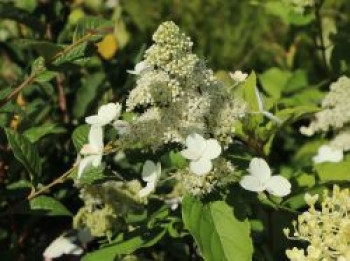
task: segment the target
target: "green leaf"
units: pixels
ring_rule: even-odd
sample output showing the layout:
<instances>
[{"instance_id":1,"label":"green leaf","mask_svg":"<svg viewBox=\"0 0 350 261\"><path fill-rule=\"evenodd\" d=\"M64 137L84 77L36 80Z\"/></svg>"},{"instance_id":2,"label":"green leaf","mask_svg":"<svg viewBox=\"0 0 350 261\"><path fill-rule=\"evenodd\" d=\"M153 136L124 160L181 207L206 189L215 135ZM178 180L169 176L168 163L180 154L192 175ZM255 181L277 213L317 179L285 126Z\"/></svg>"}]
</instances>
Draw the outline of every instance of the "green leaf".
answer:
<instances>
[{"instance_id":1,"label":"green leaf","mask_svg":"<svg viewBox=\"0 0 350 261\"><path fill-rule=\"evenodd\" d=\"M79 20L76 27L73 37L73 43L77 41L85 36L89 34L91 34L95 37L90 38L91 41L95 41L102 38L106 33L112 32L113 28L114 25L112 21L109 21L99 17L85 16Z\"/></svg>"},{"instance_id":2,"label":"green leaf","mask_svg":"<svg viewBox=\"0 0 350 261\"><path fill-rule=\"evenodd\" d=\"M350 179L350 161L345 161L341 162L335 163L328 162L317 164L315 165L315 169L320 180L324 182L335 181L349 181Z\"/></svg>"},{"instance_id":3,"label":"green leaf","mask_svg":"<svg viewBox=\"0 0 350 261\"><path fill-rule=\"evenodd\" d=\"M90 128L90 126L86 124L78 127L73 131L72 138L73 143L78 153L80 151L83 145L88 143L88 136Z\"/></svg>"},{"instance_id":4,"label":"green leaf","mask_svg":"<svg viewBox=\"0 0 350 261\"><path fill-rule=\"evenodd\" d=\"M55 199L47 196L38 196L28 202L24 202L16 206L13 213L20 214L36 215L53 216L72 216L72 213L61 203Z\"/></svg>"},{"instance_id":5,"label":"green leaf","mask_svg":"<svg viewBox=\"0 0 350 261\"><path fill-rule=\"evenodd\" d=\"M107 177L104 173L104 168L100 167L102 166L96 167L89 166L84 172L78 180L77 177L77 168L75 168L72 172L69 177L76 180L78 184L83 185L89 185L94 184L106 178Z\"/></svg>"},{"instance_id":6,"label":"green leaf","mask_svg":"<svg viewBox=\"0 0 350 261\"><path fill-rule=\"evenodd\" d=\"M253 71L246 80L242 86L243 96L244 100L247 102L249 107L251 111L257 112L259 111L259 107L257 98L255 90L256 86L256 75L254 71Z\"/></svg>"},{"instance_id":7,"label":"green leaf","mask_svg":"<svg viewBox=\"0 0 350 261\"><path fill-rule=\"evenodd\" d=\"M265 92L271 96L272 97L277 98L275 99L280 98L282 91L284 87L288 81L291 75L291 73L287 71L284 71L278 68L271 68L259 76L260 81Z\"/></svg>"},{"instance_id":8,"label":"green leaf","mask_svg":"<svg viewBox=\"0 0 350 261\"><path fill-rule=\"evenodd\" d=\"M190 196L186 196L183 201L183 207L182 214L185 225L196 241L205 260L208 261L215 261L219 260L224 261L251 261L253 252L252 240L250 234L250 228L249 221L246 219L240 220L236 218L233 208L223 201L217 201L204 203Z\"/></svg>"},{"instance_id":9,"label":"green leaf","mask_svg":"<svg viewBox=\"0 0 350 261\"><path fill-rule=\"evenodd\" d=\"M65 128L58 126L55 124L47 124L45 125L31 128L25 131L23 134L31 143L34 143L41 139L43 137L47 135L54 134L60 134L65 132L66 131Z\"/></svg>"},{"instance_id":10,"label":"green leaf","mask_svg":"<svg viewBox=\"0 0 350 261\"><path fill-rule=\"evenodd\" d=\"M6 3L0 3L0 18L6 19L10 19L18 22L24 24L34 30L43 34L45 31L45 27L37 17L22 9L14 7L13 5Z\"/></svg>"},{"instance_id":11,"label":"green leaf","mask_svg":"<svg viewBox=\"0 0 350 261\"><path fill-rule=\"evenodd\" d=\"M53 71L47 71L47 70L42 72L35 77L35 81L41 83L47 82L50 81L58 75L58 73Z\"/></svg>"},{"instance_id":12,"label":"green leaf","mask_svg":"<svg viewBox=\"0 0 350 261\"><path fill-rule=\"evenodd\" d=\"M165 234L167 230L164 228L158 228L160 227L150 230L141 230L139 229L130 233L127 237L120 240L92 253L86 254L82 259L82 261L101 261L99 260L108 261L114 261L116 256L126 254L130 254L141 248L151 247L152 246L162 239Z\"/></svg>"},{"instance_id":13,"label":"green leaf","mask_svg":"<svg viewBox=\"0 0 350 261\"><path fill-rule=\"evenodd\" d=\"M258 99L256 93L256 75L254 71L249 75L249 76L246 81L242 84L241 89L243 99L247 102L250 112L259 112L260 108L259 107ZM248 122L247 126L250 131L254 130L255 131L258 126L263 120L263 116L260 114L251 114L249 118L247 116Z\"/></svg>"},{"instance_id":14,"label":"green leaf","mask_svg":"<svg viewBox=\"0 0 350 261\"><path fill-rule=\"evenodd\" d=\"M293 93L302 89L308 86L309 84L307 74L305 70L303 70L299 69L299 70L294 71L292 75L288 80L285 86L282 91L285 93Z\"/></svg>"},{"instance_id":15,"label":"green leaf","mask_svg":"<svg viewBox=\"0 0 350 261\"><path fill-rule=\"evenodd\" d=\"M77 45L70 49L64 49L69 51L62 52L62 54L56 57L52 63L54 65L58 66L63 64L66 63L74 62L74 61L82 58L85 56L88 49L88 43L86 42L82 42L82 43Z\"/></svg>"},{"instance_id":16,"label":"green leaf","mask_svg":"<svg viewBox=\"0 0 350 261\"><path fill-rule=\"evenodd\" d=\"M15 157L26 169L29 173L32 182L35 182L37 177L41 175L42 169L40 158L38 151L35 145L30 142L26 137L13 131L9 129L5 129L6 136L7 136L10 147L11 147Z\"/></svg>"},{"instance_id":17,"label":"green leaf","mask_svg":"<svg viewBox=\"0 0 350 261\"><path fill-rule=\"evenodd\" d=\"M305 14L299 13L294 10L293 10L292 6L286 4L282 2L276 1L270 1L264 4L265 7L267 12L273 15L277 16L283 21L288 24L292 24L301 26L306 25L310 23L315 19L315 15L313 13L307 14Z\"/></svg>"},{"instance_id":18,"label":"green leaf","mask_svg":"<svg viewBox=\"0 0 350 261\"><path fill-rule=\"evenodd\" d=\"M30 49L36 51L40 56L44 57L46 61L51 61L51 60L58 52L62 51L63 47L54 43L46 41L41 40L27 39L20 39L19 41L15 43L20 48L24 50L26 50Z\"/></svg>"},{"instance_id":19,"label":"green leaf","mask_svg":"<svg viewBox=\"0 0 350 261\"><path fill-rule=\"evenodd\" d=\"M77 91L74 105L73 110L73 114L75 118L79 118L85 115L89 107L94 100L97 96L99 89L105 78L105 75L101 73L98 73L87 76L86 78L82 79L81 87Z\"/></svg>"}]
</instances>

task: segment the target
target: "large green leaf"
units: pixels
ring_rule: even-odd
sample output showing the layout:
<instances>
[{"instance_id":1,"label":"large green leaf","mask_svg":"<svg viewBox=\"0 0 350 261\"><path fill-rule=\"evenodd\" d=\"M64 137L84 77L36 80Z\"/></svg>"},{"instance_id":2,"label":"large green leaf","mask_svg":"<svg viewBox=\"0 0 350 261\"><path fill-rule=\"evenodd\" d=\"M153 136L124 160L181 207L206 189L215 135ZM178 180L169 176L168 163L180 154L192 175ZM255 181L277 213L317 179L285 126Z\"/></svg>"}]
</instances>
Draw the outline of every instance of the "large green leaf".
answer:
<instances>
[{"instance_id":1,"label":"large green leaf","mask_svg":"<svg viewBox=\"0 0 350 261\"><path fill-rule=\"evenodd\" d=\"M9 144L17 160L20 161L29 173L32 181L35 181L37 177L41 175L42 169L40 158L38 151L35 145L30 142L26 137L9 129L5 129L6 135L8 139Z\"/></svg>"},{"instance_id":2,"label":"large green leaf","mask_svg":"<svg viewBox=\"0 0 350 261\"><path fill-rule=\"evenodd\" d=\"M61 203L55 199L47 196L38 196L28 202L24 202L16 206L13 213L20 214L36 215L57 216L72 216L71 212Z\"/></svg>"},{"instance_id":3,"label":"large green leaf","mask_svg":"<svg viewBox=\"0 0 350 261\"><path fill-rule=\"evenodd\" d=\"M126 254L130 254L138 249L143 248L150 247L157 243L158 241L162 239L168 229L158 227L154 229L150 230L143 230L139 229L130 233L126 238L120 239L116 242L112 242L110 245L103 248L94 252L86 254L81 261L114 261L116 256Z\"/></svg>"},{"instance_id":4,"label":"large green leaf","mask_svg":"<svg viewBox=\"0 0 350 261\"><path fill-rule=\"evenodd\" d=\"M234 213L234 209L224 201L216 201L204 203L190 196L186 196L183 201L183 210L182 214L185 225L195 239L205 260L208 261L215 261L219 260L224 261L248 261L252 260L253 249L252 244L252 240L250 234L250 225L248 220L246 219L239 220Z\"/></svg>"},{"instance_id":5,"label":"large green leaf","mask_svg":"<svg viewBox=\"0 0 350 261\"><path fill-rule=\"evenodd\" d=\"M37 127L29 128L31 129L26 130L23 134L29 141L33 143L38 141L39 140L43 137L50 134L60 134L65 132L66 130L62 127L58 126L55 124L45 124L45 125Z\"/></svg>"},{"instance_id":6,"label":"large green leaf","mask_svg":"<svg viewBox=\"0 0 350 261\"><path fill-rule=\"evenodd\" d=\"M275 98L279 98L284 87L287 83L291 75L291 73L287 71L282 70L278 68L271 68L259 76L262 86L266 93Z\"/></svg>"},{"instance_id":7,"label":"large green leaf","mask_svg":"<svg viewBox=\"0 0 350 261\"><path fill-rule=\"evenodd\" d=\"M82 83L76 94L75 102L74 105L73 110L73 114L75 118L79 118L85 115L89 107L93 101L97 96L99 89L105 78L105 75L101 73L97 73L87 76L86 78L82 79Z\"/></svg>"},{"instance_id":8,"label":"large green leaf","mask_svg":"<svg viewBox=\"0 0 350 261\"><path fill-rule=\"evenodd\" d=\"M350 179L350 161L342 161L344 162L335 163L327 162L315 165L315 169L320 180L325 182L334 181L349 181Z\"/></svg>"}]
</instances>

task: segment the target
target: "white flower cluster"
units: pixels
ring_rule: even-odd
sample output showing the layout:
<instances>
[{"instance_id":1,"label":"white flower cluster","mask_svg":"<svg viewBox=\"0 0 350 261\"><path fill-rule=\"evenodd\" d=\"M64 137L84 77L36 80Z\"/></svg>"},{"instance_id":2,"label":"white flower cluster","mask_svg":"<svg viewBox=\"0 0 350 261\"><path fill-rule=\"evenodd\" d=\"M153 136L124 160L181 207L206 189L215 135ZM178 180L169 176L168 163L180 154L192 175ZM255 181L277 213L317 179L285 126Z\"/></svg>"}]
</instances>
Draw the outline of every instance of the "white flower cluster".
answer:
<instances>
[{"instance_id":1,"label":"white flower cluster","mask_svg":"<svg viewBox=\"0 0 350 261\"><path fill-rule=\"evenodd\" d=\"M320 131L325 132L331 130L339 130L349 125L350 121L350 77L342 76L335 82L330 85L330 92L326 96L322 102L322 110L315 114L315 118L308 127L302 127L301 130L302 134L309 136L311 136Z\"/></svg>"},{"instance_id":2,"label":"white flower cluster","mask_svg":"<svg viewBox=\"0 0 350 261\"><path fill-rule=\"evenodd\" d=\"M289 228L284 229L284 233L289 239L298 240L309 243L306 253L303 249L294 248L286 251L287 257L292 261L316 261L320 260L327 261L343 261L350 260L350 194L349 189L341 189L337 186L334 186L332 195L329 195L328 191L324 191L323 199L319 202L321 206L321 210L317 210L315 207L319 200L319 194L312 196L308 194L305 195L305 200L309 207L309 210L298 216L298 220L293 222L294 231L291 235Z\"/></svg>"},{"instance_id":3,"label":"white flower cluster","mask_svg":"<svg viewBox=\"0 0 350 261\"><path fill-rule=\"evenodd\" d=\"M284 2L285 3L289 5L298 13L304 13L305 9L305 8L314 6L315 2L315 0L283 0Z\"/></svg>"},{"instance_id":4,"label":"white flower cluster","mask_svg":"<svg viewBox=\"0 0 350 261\"><path fill-rule=\"evenodd\" d=\"M192 41L172 22L163 22L153 36L154 43L145 53L145 59L137 65L131 73L137 75L136 87L132 90L126 102L128 111L138 111L142 112L130 126L130 133L124 136L124 141L128 144L139 144L156 149L162 145L171 142L184 143L186 137L194 132L203 135L210 135L229 144L234 130L233 125L240 118L245 115L246 107L244 102L233 98L224 87L214 76L212 71L206 67L205 62L192 53Z\"/></svg>"},{"instance_id":5,"label":"white flower cluster","mask_svg":"<svg viewBox=\"0 0 350 261\"><path fill-rule=\"evenodd\" d=\"M318 153L313 159L314 163L329 162L338 162L343 160L343 152L350 151L350 133L348 129L350 122L350 78L343 76L330 85L330 91L322 101L322 110L315 114L315 118L308 127L301 127L300 132L305 135L311 136L320 131L325 132L332 130L337 133L333 139L328 145L324 145L319 148Z\"/></svg>"},{"instance_id":6,"label":"white flower cluster","mask_svg":"<svg viewBox=\"0 0 350 261\"><path fill-rule=\"evenodd\" d=\"M337 134L331 141L330 144L331 147L336 148L345 152L350 151L350 129L345 129Z\"/></svg>"}]
</instances>

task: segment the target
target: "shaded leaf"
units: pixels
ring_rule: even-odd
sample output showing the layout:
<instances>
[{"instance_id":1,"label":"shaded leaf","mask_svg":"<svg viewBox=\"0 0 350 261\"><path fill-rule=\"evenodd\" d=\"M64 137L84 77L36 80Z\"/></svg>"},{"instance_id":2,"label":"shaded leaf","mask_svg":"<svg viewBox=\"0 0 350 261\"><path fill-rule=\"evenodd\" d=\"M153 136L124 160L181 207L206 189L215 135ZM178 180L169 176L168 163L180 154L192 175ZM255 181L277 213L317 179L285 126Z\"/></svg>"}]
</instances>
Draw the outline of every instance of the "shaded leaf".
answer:
<instances>
[{"instance_id":1,"label":"shaded leaf","mask_svg":"<svg viewBox=\"0 0 350 261\"><path fill-rule=\"evenodd\" d=\"M36 215L53 216L72 216L72 213L61 203L55 199L47 196L38 196L28 202L25 202L20 204L16 206L13 213L20 214Z\"/></svg>"},{"instance_id":2,"label":"shaded leaf","mask_svg":"<svg viewBox=\"0 0 350 261\"><path fill-rule=\"evenodd\" d=\"M9 144L17 160L20 161L29 173L32 181L35 181L37 177L41 175L42 168L38 151L35 145L30 142L26 137L13 131L9 129L5 129L6 135L8 139Z\"/></svg>"},{"instance_id":3,"label":"shaded leaf","mask_svg":"<svg viewBox=\"0 0 350 261\"><path fill-rule=\"evenodd\" d=\"M66 131L65 128L58 126L55 124L47 124L45 125L31 128L25 131L23 134L30 142L34 143L41 139L43 137L47 135L54 134L60 134L65 132Z\"/></svg>"},{"instance_id":4,"label":"shaded leaf","mask_svg":"<svg viewBox=\"0 0 350 261\"><path fill-rule=\"evenodd\" d=\"M240 220L235 217L233 208L223 201L217 201L204 203L190 196L186 196L183 201L183 210L182 214L185 225L195 239L205 260L210 261L222 260L223 261L248 261L252 260L253 249L252 244L252 240L250 236L250 227L248 219Z\"/></svg>"}]
</instances>

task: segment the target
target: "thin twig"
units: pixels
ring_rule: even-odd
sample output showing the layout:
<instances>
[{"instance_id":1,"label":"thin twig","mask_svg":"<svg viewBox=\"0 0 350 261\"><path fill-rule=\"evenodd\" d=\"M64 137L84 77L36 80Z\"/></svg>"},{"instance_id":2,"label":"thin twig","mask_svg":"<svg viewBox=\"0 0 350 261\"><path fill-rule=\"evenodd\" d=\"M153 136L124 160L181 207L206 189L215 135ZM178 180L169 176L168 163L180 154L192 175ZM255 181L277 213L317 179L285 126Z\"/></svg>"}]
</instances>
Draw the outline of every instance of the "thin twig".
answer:
<instances>
[{"instance_id":1,"label":"thin twig","mask_svg":"<svg viewBox=\"0 0 350 261\"><path fill-rule=\"evenodd\" d=\"M64 182L66 178L70 175L74 168L71 168L53 181L50 184L46 185L40 189L32 192L28 195L27 200L30 200L45 192L51 188L52 187L56 185Z\"/></svg>"},{"instance_id":2,"label":"thin twig","mask_svg":"<svg viewBox=\"0 0 350 261\"><path fill-rule=\"evenodd\" d=\"M4 106L7 103L11 100L20 92L27 86L31 84L35 79L37 75L38 74L32 74L28 77L17 87L4 99L0 101L0 107Z\"/></svg>"}]
</instances>

